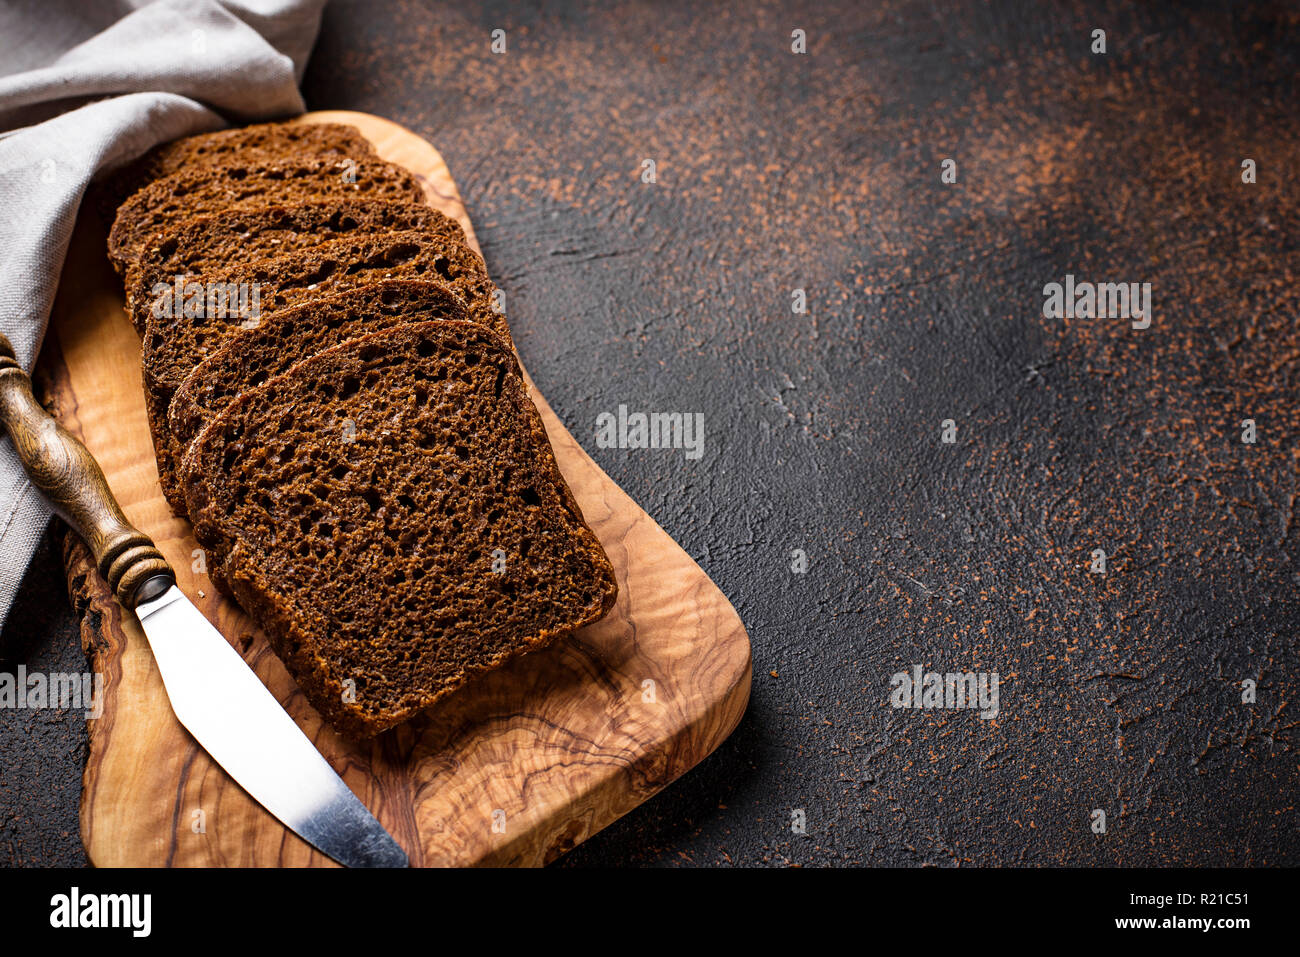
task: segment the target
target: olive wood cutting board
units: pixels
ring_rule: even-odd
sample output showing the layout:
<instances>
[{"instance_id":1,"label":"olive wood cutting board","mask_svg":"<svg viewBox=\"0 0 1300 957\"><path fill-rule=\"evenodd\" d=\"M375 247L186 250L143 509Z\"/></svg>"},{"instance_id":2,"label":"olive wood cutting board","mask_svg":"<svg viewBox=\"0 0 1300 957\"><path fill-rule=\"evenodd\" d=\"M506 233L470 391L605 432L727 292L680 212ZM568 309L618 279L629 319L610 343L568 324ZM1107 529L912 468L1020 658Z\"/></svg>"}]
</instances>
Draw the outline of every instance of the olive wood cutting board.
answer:
<instances>
[{"instance_id":1,"label":"olive wood cutting board","mask_svg":"<svg viewBox=\"0 0 1300 957\"><path fill-rule=\"evenodd\" d=\"M176 570L181 588L232 643L348 784L408 853L413 865L539 865L550 861L641 803L706 757L736 726L747 704L751 675L748 637L731 604L691 558L589 458L529 381L563 474L615 567L619 586L618 603L605 619L546 649L481 678L415 720L362 747L347 743L320 721L250 618L216 590L200 568L190 525L171 515L159 488L140 382L139 340L124 312L121 287L104 256L104 227L87 211L77 225L37 373L44 396L64 426L81 438L97 458L129 519L154 539ZM333 865L249 798L205 753L174 718L146 638L132 616L118 605L79 542L69 537L64 549L68 580L94 670L105 677L102 714L88 719L89 749L83 784L80 832L95 866ZM380 155L419 174L430 203L460 221L476 249L474 233L452 177L438 152L420 137L385 119L353 112L318 112L301 121L352 123L373 141Z\"/></svg>"}]
</instances>

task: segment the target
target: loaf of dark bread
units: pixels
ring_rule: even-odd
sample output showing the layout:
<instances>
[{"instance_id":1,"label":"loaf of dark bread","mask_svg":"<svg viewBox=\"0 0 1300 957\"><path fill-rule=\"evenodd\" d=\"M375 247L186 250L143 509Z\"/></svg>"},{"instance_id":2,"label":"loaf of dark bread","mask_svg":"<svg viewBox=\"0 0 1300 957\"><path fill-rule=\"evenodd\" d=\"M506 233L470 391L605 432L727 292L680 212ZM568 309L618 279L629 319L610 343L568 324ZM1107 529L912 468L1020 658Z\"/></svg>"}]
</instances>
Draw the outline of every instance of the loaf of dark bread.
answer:
<instances>
[{"instance_id":1,"label":"loaf of dark bread","mask_svg":"<svg viewBox=\"0 0 1300 957\"><path fill-rule=\"evenodd\" d=\"M204 429L187 454L182 470L198 542L221 556L223 573L238 602L257 620L309 701L333 727L353 739L367 738L412 717L480 674L602 617L614 603L617 588L612 568L557 467L540 418L529 398L508 343L481 326L454 321L403 326L352 340L309 358L259 388L243 393Z\"/></svg>"},{"instance_id":2,"label":"loaf of dark bread","mask_svg":"<svg viewBox=\"0 0 1300 957\"><path fill-rule=\"evenodd\" d=\"M313 124L268 123L190 136L159 145L109 176L99 187L100 210L108 214L105 221L111 222L117 207L130 196L154 180L170 175L187 166L232 162L283 162L291 158L336 161L349 158L357 160L374 155L372 144L353 126L333 123Z\"/></svg>"},{"instance_id":3,"label":"loaf of dark bread","mask_svg":"<svg viewBox=\"0 0 1300 957\"><path fill-rule=\"evenodd\" d=\"M109 258L120 273L140 257L149 241L187 218L240 206L271 205L334 199L373 199L421 203L424 195L417 179L406 169L371 157L354 161L302 160L231 162L218 165L199 164L185 167L138 190L119 207L108 237Z\"/></svg>"},{"instance_id":4,"label":"loaf of dark bread","mask_svg":"<svg viewBox=\"0 0 1300 957\"><path fill-rule=\"evenodd\" d=\"M357 337L400 325L429 321L467 321L468 313L463 301L446 285L419 280L387 280L272 313L254 329L242 330L230 336L224 345L194 368L177 389L167 410L173 461L179 462L198 433L239 395L289 370L297 361Z\"/></svg>"},{"instance_id":5,"label":"loaf of dark bread","mask_svg":"<svg viewBox=\"0 0 1300 957\"><path fill-rule=\"evenodd\" d=\"M188 278L238 264L279 256L348 236L366 233L420 229L463 243L465 234L458 223L438 210L421 203L345 200L261 207L239 207L188 219L150 241L138 260L127 267L125 283L127 308L142 335L146 311L135 312L133 304L160 283L172 284L177 276Z\"/></svg>"},{"instance_id":6,"label":"loaf of dark bread","mask_svg":"<svg viewBox=\"0 0 1300 957\"><path fill-rule=\"evenodd\" d=\"M494 310L494 287L479 256L463 244L451 242L433 232L411 231L386 234L370 234L337 240L291 254L198 277L192 282L201 291L194 315L165 290L155 298L137 302L136 310L149 310L142 352L146 401L162 488L172 507L182 514L184 498L177 483L166 409L180 383L202 361L220 348L231 335L282 309L390 278L426 279L446 284L464 299L469 319L494 329L508 341L509 334L504 315ZM242 312L203 301L208 290L241 290L250 306L256 293L257 308Z\"/></svg>"}]
</instances>

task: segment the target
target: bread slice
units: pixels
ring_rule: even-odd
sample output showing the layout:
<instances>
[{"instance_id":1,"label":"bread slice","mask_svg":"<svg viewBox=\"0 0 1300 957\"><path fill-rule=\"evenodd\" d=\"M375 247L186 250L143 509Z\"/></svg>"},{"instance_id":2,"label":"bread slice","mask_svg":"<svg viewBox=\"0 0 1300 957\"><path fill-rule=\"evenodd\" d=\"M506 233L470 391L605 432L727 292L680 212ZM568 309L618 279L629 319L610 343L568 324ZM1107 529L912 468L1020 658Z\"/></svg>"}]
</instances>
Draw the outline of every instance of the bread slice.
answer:
<instances>
[{"instance_id":1,"label":"bread slice","mask_svg":"<svg viewBox=\"0 0 1300 957\"><path fill-rule=\"evenodd\" d=\"M146 403L164 495L180 515L184 500L175 478L175 464L166 415L175 390L192 370L246 324L258 322L277 311L340 292L392 278L428 279L446 284L464 300L470 320L492 327L507 341L509 334L504 315L494 309L493 286L481 258L466 246L422 230L384 234L371 234L332 241L306 250L196 278L193 282L204 288L236 288L259 300L257 316L234 314L229 310L201 308L204 314L187 316L181 307L172 308L173 296L164 289L157 298L136 303L136 310L149 310L142 354Z\"/></svg>"},{"instance_id":2,"label":"bread slice","mask_svg":"<svg viewBox=\"0 0 1300 957\"><path fill-rule=\"evenodd\" d=\"M400 166L371 158L342 161L308 159L272 161L254 158L253 162L187 166L140 189L120 206L108 236L108 256L120 274L141 255L149 240L187 218L239 206L266 205L333 199L378 199L422 203L424 194L415 176Z\"/></svg>"},{"instance_id":3,"label":"bread slice","mask_svg":"<svg viewBox=\"0 0 1300 957\"><path fill-rule=\"evenodd\" d=\"M239 397L205 428L185 458L186 489L199 543L223 555L223 571L236 598L261 626L309 701L333 727L351 738L363 739L405 721L481 674L604 616L618 591L612 567L564 481L508 344L481 326L456 321L403 326L352 340L298 363L287 373Z\"/></svg>"},{"instance_id":4,"label":"bread slice","mask_svg":"<svg viewBox=\"0 0 1300 957\"><path fill-rule=\"evenodd\" d=\"M153 238L137 261L128 266L125 281L127 309L143 335L145 311L135 312L133 304L160 283L172 284L177 276L187 278L242 263L271 258L347 236L375 232L420 229L443 236L450 241L464 241L464 232L457 222L430 206L414 203L343 199L323 202L257 207L241 207L186 219L166 233Z\"/></svg>"},{"instance_id":5,"label":"bread slice","mask_svg":"<svg viewBox=\"0 0 1300 957\"><path fill-rule=\"evenodd\" d=\"M373 146L354 126L343 124L266 123L185 137L158 146L109 176L101 185L101 209L109 213L106 218L109 223L117 207L128 197L154 180L170 175L187 166L232 162L282 162L289 158L323 160L358 159L374 156Z\"/></svg>"},{"instance_id":6,"label":"bread slice","mask_svg":"<svg viewBox=\"0 0 1300 957\"><path fill-rule=\"evenodd\" d=\"M446 285L420 280L387 280L276 312L262 321L256 329L242 330L229 337L224 345L194 368L178 387L167 410L173 461L178 462L200 431L239 395L283 373L301 359L316 354L348 340L400 325L429 321L466 321L469 314L462 300Z\"/></svg>"}]
</instances>

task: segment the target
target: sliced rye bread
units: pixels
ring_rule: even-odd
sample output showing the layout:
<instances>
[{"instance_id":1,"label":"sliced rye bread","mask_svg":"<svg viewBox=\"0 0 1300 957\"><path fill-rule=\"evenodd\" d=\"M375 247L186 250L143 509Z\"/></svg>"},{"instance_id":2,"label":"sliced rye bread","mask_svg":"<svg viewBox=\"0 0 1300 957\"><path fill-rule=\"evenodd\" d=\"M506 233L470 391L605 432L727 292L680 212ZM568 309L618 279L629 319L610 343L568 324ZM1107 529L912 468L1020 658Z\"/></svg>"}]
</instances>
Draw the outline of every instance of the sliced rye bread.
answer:
<instances>
[{"instance_id":1,"label":"sliced rye bread","mask_svg":"<svg viewBox=\"0 0 1300 957\"><path fill-rule=\"evenodd\" d=\"M130 196L154 180L170 175L188 166L236 161L282 162L289 158L326 160L357 159L374 156L373 145L354 126L343 124L267 123L189 136L161 144L108 176L98 187L99 207L110 224L118 206Z\"/></svg>"},{"instance_id":2,"label":"sliced rye bread","mask_svg":"<svg viewBox=\"0 0 1300 957\"><path fill-rule=\"evenodd\" d=\"M119 207L107 240L109 257L120 274L140 256L151 239L192 216L217 212L237 206L260 206L342 198L392 200L419 203L425 197L416 177L404 168L371 157L353 161L289 159L188 166L137 191Z\"/></svg>"},{"instance_id":3,"label":"sliced rye bread","mask_svg":"<svg viewBox=\"0 0 1300 957\"><path fill-rule=\"evenodd\" d=\"M174 462L179 462L198 433L239 395L289 370L296 362L351 339L396 326L428 321L468 321L468 312L461 298L446 285L420 280L387 280L272 313L253 329L241 330L230 336L222 347L198 364L184 379L171 399L167 418Z\"/></svg>"},{"instance_id":4,"label":"sliced rye bread","mask_svg":"<svg viewBox=\"0 0 1300 957\"><path fill-rule=\"evenodd\" d=\"M390 278L426 279L446 284L464 300L470 320L492 328L509 342L509 334L504 315L495 311L492 285L481 258L464 244L449 241L433 232L411 231L344 238L258 263L246 264L193 280L205 292L210 288L237 288L259 296L257 319L199 306L204 315L184 315L184 308L172 309L170 294L135 306L149 311L142 353L146 402L163 493L179 515L185 501L177 482L166 411L179 384L203 359L215 352L247 321L259 321L279 310Z\"/></svg>"},{"instance_id":5,"label":"sliced rye bread","mask_svg":"<svg viewBox=\"0 0 1300 957\"><path fill-rule=\"evenodd\" d=\"M285 374L239 397L205 428L185 458L186 489L199 543L222 555L225 578L238 601L260 625L308 700L333 727L350 738L365 739L407 720L479 675L601 618L613 604L618 589L612 567L558 469L540 418L530 399L508 343L478 325L441 321L400 327L352 340L302 361Z\"/></svg>"},{"instance_id":6,"label":"sliced rye bread","mask_svg":"<svg viewBox=\"0 0 1300 957\"><path fill-rule=\"evenodd\" d=\"M464 243L462 226L440 211L421 203L343 199L322 202L256 207L241 207L189 218L165 233L152 238L138 260L127 267L125 283L127 310L142 335L146 312L136 312L132 306L159 283L173 283L177 276L188 277L221 269L226 266L279 256L355 234L420 229Z\"/></svg>"}]
</instances>

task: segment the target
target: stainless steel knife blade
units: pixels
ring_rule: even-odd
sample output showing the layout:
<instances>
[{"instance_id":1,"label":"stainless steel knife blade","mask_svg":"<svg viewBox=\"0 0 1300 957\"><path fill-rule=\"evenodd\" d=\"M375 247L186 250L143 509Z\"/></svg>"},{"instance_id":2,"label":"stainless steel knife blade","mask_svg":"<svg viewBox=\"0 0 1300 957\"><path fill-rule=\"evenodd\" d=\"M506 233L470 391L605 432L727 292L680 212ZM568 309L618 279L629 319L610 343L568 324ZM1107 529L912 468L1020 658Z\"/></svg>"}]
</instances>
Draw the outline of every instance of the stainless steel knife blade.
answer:
<instances>
[{"instance_id":1,"label":"stainless steel knife blade","mask_svg":"<svg viewBox=\"0 0 1300 957\"><path fill-rule=\"evenodd\" d=\"M345 865L360 867L407 867L407 855L340 778L241 657L174 584L159 597L140 603L135 609L157 661L169 699L180 722L236 782L284 824L328 856Z\"/></svg>"}]
</instances>

